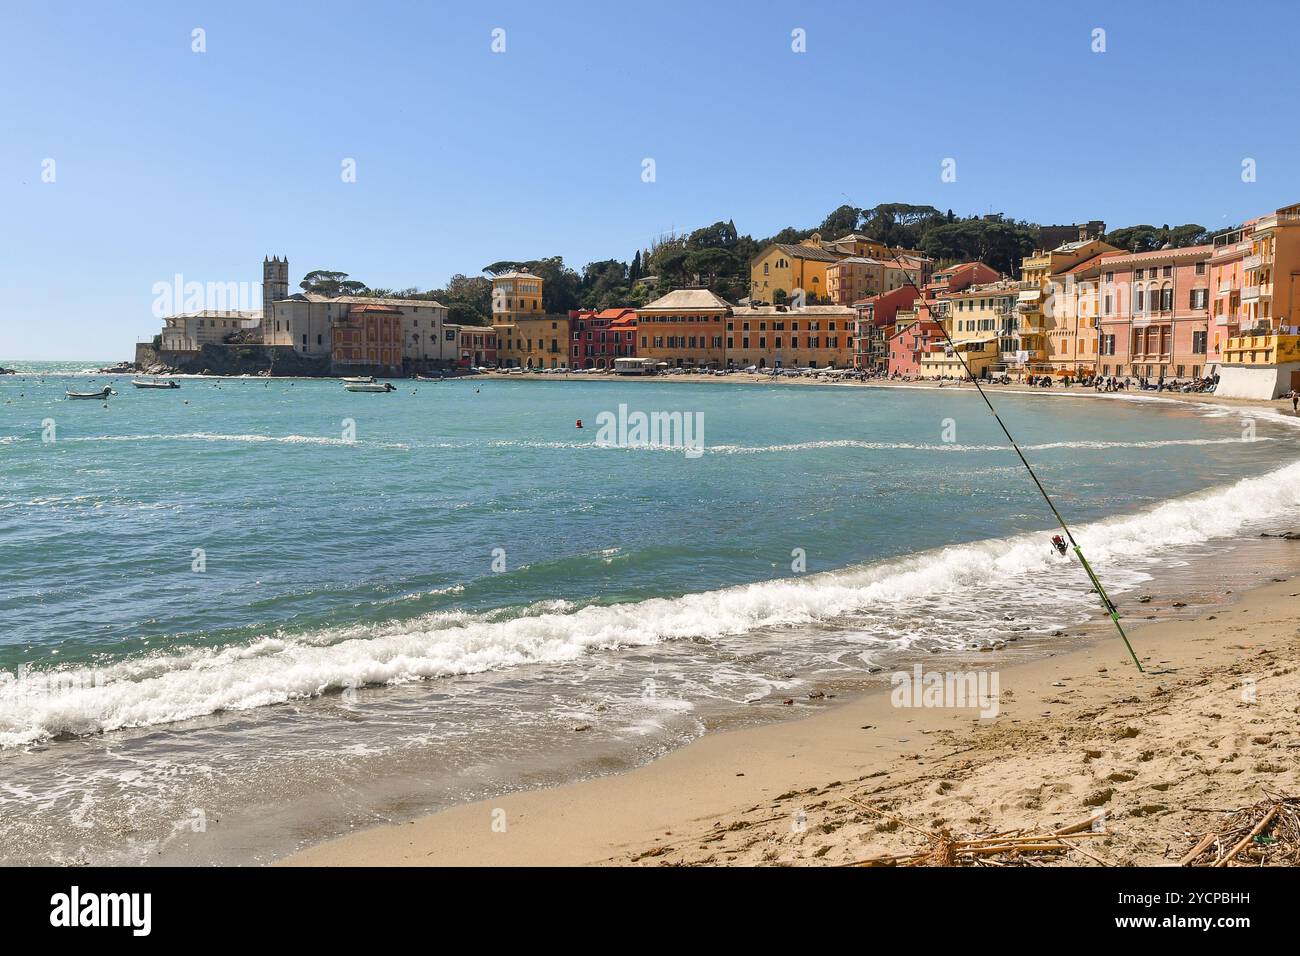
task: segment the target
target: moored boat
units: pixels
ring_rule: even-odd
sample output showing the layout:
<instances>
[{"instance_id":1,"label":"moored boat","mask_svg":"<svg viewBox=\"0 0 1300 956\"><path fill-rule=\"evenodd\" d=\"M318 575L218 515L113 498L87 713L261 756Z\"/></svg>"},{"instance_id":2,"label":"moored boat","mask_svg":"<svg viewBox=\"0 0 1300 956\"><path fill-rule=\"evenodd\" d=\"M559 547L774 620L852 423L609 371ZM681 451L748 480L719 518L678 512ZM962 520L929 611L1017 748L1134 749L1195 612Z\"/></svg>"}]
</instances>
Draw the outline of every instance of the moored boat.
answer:
<instances>
[{"instance_id":1,"label":"moored boat","mask_svg":"<svg viewBox=\"0 0 1300 956\"><path fill-rule=\"evenodd\" d=\"M105 386L101 389L94 392L76 392L65 390L65 397L68 399L99 400L106 399L111 395L118 394L109 386Z\"/></svg>"},{"instance_id":2,"label":"moored boat","mask_svg":"<svg viewBox=\"0 0 1300 956\"><path fill-rule=\"evenodd\" d=\"M432 375L416 374L415 378L419 381L430 381L439 382L443 380L445 376L439 375Z\"/></svg>"},{"instance_id":3,"label":"moored boat","mask_svg":"<svg viewBox=\"0 0 1300 956\"><path fill-rule=\"evenodd\" d=\"M132 385L137 388L148 389L177 389L181 386L173 380L150 380L132 379Z\"/></svg>"},{"instance_id":4,"label":"moored boat","mask_svg":"<svg viewBox=\"0 0 1300 956\"><path fill-rule=\"evenodd\" d=\"M374 376L365 376L363 377L344 377L340 380L345 384L349 383L356 384L372 384L376 381Z\"/></svg>"},{"instance_id":5,"label":"moored boat","mask_svg":"<svg viewBox=\"0 0 1300 956\"><path fill-rule=\"evenodd\" d=\"M381 383L377 383L373 381L350 381L345 379L343 383L345 389L351 392L388 392L396 390L395 386L387 382Z\"/></svg>"}]
</instances>

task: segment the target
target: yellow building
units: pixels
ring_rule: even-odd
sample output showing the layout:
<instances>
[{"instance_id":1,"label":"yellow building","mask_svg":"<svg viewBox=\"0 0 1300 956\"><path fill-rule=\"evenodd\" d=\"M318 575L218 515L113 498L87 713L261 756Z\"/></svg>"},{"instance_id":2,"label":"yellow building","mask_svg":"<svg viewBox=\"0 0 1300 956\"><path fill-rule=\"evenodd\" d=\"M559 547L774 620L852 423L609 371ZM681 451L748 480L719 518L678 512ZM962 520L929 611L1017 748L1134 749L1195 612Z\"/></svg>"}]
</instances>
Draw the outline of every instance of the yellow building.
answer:
<instances>
[{"instance_id":1,"label":"yellow building","mask_svg":"<svg viewBox=\"0 0 1300 956\"><path fill-rule=\"evenodd\" d=\"M1020 291L1018 283L1007 280L967 287L959 291L945 294L936 310L952 340L953 346L965 359L971 374L978 377L1016 370L1022 345L1016 307ZM964 377L966 373L959 358L951 349L944 347L922 356L920 361L921 375L929 377Z\"/></svg>"},{"instance_id":2,"label":"yellow building","mask_svg":"<svg viewBox=\"0 0 1300 956\"><path fill-rule=\"evenodd\" d=\"M766 248L751 262L750 300L755 303L780 304L794 299L797 291L803 290L806 304L813 304L829 297L826 271L828 266L846 257L845 254L824 248L819 233L798 244L773 243Z\"/></svg>"},{"instance_id":3,"label":"yellow building","mask_svg":"<svg viewBox=\"0 0 1300 956\"><path fill-rule=\"evenodd\" d=\"M1215 394L1220 397L1270 400L1286 394L1293 389L1300 390L1300 335L1262 329L1228 337L1223 351L1222 361L1217 370L1220 378Z\"/></svg>"},{"instance_id":4,"label":"yellow building","mask_svg":"<svg viewBox=\"0 0 1300 956\"><path fill-rule=\"evenodd\" d=\"M845 259L875 260L890 269L897 270L902 259L902 270L912 274L920 286L928 280L932 262L916 251L889 247L882 243L857 234L850 234L833 241L824 241L818 232L798 244L774 243L762 250L751 263L750 299L755 304L785 304L777 301L783 292L785 301L792 301L798 289L805 293L805 305L831 303L847 305L856 299L849 297L852 279L841 273L837 281L842 293L838 299L832 294L827 271L830 266ZM891 290L883 286L887 279L883 275L872 282L882 288L866 290L877 294Z\"/></svg>"},{"instance_id":5,"label":"yellow building","mask_svg":"<svg viewBox=\"0 0 1300 956\"><path fill-rule=\"evenodd\" d=\"M1102 295L1101 290L1104 265L1107 257L1116 253L1103 253L1087 259L1049 280L1048 291L1052 309L1052 321L1046 324L1044 340L1046 345L1046 366L1053 372L1078 377L1092 375L1097 371L1099 322Z\"/></svg>"},{"instance_id":6,"label":"yellow building","mask_svg":"<svg viewBox=\"0 0 1300 956\"><path fill-rule=\"evenodd\" d=\"M1073 337L1077 329L1075 317L1067 314L1069 297L1065 295L1065 275L1076 267L1109 252L1120 252L1118 248L1099 239L1087 239L1065 243L1051 250L1038 250L1022 261L1019 299L1017 304L1023 352L1028 353L1027 370L1033 373L1075 374L1080 370L1077 364L1080 358L1077 345L1068 339Z\"/></svg>"},{"instance_id":7,"label":"yellow building","mask_svg":"<svg viewBox=\"0 0 1300 956\"><path fill-rule=\"evenodd\" d=\"M492 281L491 306L491 320L498 337L497 364L502 367L545 368L562 368L568 366L568 321L566 316L547 315L542 302L543 278L526 271L513 271L495 276Z\"/></svg>"},{"instance_id":8,"label":"yellow building","mask_svg":"<svg viewBox=\"0 0 1300 956\"><path fill-rule=\"evenodd\" d=\"M726 359L729 366L739 368L850 368L853 364L853 333L856 311L846 306L818 305L796 310L781 306L735 307L726 322Z\"/></svg>"}]
</instances>

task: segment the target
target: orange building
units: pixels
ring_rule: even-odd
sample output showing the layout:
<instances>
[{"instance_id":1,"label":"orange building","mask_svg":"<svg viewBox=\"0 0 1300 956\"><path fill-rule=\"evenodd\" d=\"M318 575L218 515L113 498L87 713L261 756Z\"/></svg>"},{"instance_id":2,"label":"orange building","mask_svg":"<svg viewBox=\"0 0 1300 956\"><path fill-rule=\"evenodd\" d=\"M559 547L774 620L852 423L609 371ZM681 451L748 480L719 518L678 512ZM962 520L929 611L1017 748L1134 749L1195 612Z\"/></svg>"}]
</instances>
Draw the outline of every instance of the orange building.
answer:
<instances>
[{"instance_id":1,"label":"orange building","mask_svg":"<svg viewBox=\"0 0 1300 956\"><path fill-rule=\"evenodd\" d=\"M708 289L683 289L673 291L637 310L636 357L649 358L670 367L721 368L725 363L725 320L731 313L731 306Z\"/></svg>"},{"instance_id":2,"label":"orange building","mask_svg":"<svg viewBox=\"0 0 1300 956\"><path fill-rule=\"evenodd\" d=\"M394 306L378 304L353 305L347 312L334 318L332 325L332 365L347 370L372 369L374 374L401 375L403 338L401 316L401 309Z\"/></svg>"}]
</instances>

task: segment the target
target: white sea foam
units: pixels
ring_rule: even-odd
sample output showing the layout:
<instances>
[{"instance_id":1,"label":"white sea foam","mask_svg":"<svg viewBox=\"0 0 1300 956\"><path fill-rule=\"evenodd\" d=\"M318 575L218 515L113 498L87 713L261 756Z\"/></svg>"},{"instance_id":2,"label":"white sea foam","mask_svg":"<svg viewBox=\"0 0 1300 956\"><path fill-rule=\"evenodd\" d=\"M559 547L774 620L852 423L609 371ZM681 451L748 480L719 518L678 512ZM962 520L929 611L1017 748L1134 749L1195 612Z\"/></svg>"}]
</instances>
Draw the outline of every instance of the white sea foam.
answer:
<instances>
[{"instance_id":1,"label":"white sea foam","mask_svg":"<svg viewBox=\"0 0 1300 956\"><path fill-rule=\"evenodd\" d=\"M59 734L83 734L166 723L223 711L254 708L367 684L391 684L540 663L574 661L594 651L693 638L723 640L763 630L858 621L868 645L906 647L914 637L918 613L947 619L939 633L951 633L954 647L975 630L995 625L990 608L1065 603L1059 611L1078 617L1089 603L1078 562L1056 558L1038 533L960 545L871 565L635 603L577 607L563 600L541 602L528 608L484 613L439 612L397 625L344 627L304 636L270 635L243 645L156 653L99 667L59 671L53 688L49 676L0 673L0 746L19 746ZM1137 514L1109 519L1076 529L1076 536L1109 585L1132 586L1145 576L1138 570L1157 556L1300 515L1300 465L1299 461L1257 478L1243 479L1226 488L1172 500Z\"/></svg>"},{"instance_id":2,"label":"white sea foam","mask_svg":"<svg viewBox=\"0 0 1300 956\"><path fill-rule=\"evenodd\" d=\"M1011 445L940 443L877 442L850 439L840 439L760 446L718 445L706 447L707 453L736 454L752 454L778 452L790 452L836 448L852 448L870 450L912 450L932 452L970 452L1011 451ZM1135 441L1079 440L1020 445L1021 450L1090 449L1150 448L1236 444L1242 441L1240 437L1176 439ZM1264 441L1273 439L1261 436L1254 440Z\"/></svg>"},{"instance_id":3,"label":"white sea foam","mask_svg":"<svg viewBox=\"0 0 1300 956\"><path fill-rule=\"evenodd\" d=\"M355 444L407 450L410 446L406 444L353 440L324 436L307 436L297 435L277 436L254 434L220 434L196 432L194 433L130 435L75 436L59 440L69 442L153 442L176 441L201 441L252 444L271 443L276 444L346 446Z\"/></svg>"}]
</instances>

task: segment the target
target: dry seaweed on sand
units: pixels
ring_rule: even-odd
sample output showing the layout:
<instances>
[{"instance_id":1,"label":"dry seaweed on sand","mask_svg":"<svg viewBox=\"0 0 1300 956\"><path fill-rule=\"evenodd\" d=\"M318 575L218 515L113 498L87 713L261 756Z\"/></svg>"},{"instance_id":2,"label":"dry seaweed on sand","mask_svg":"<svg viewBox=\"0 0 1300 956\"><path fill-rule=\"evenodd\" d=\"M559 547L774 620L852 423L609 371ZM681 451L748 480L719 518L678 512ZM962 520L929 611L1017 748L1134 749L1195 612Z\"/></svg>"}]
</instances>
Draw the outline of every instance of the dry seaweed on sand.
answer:
<instances>
[{"instance_id":1,"label":"dry seaweed on sand","mask_svg":"<svg viewBox=\"0 0 1300 956\"><path fill-rule=\"evenodd\" d=\"M1216 829L1206 832L1179 861L1179 865L1197 867L1260 866L1300 866L1300 798L1271 795L1264 800L1226 813Z\"/></svg>"}]
</instances>

